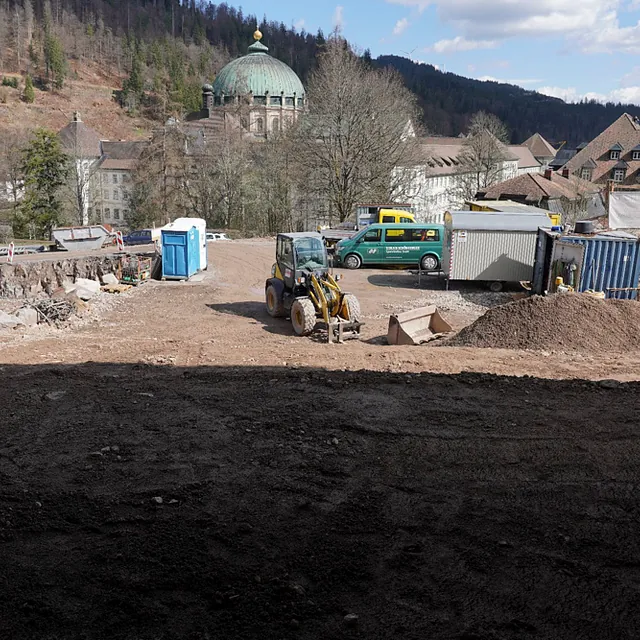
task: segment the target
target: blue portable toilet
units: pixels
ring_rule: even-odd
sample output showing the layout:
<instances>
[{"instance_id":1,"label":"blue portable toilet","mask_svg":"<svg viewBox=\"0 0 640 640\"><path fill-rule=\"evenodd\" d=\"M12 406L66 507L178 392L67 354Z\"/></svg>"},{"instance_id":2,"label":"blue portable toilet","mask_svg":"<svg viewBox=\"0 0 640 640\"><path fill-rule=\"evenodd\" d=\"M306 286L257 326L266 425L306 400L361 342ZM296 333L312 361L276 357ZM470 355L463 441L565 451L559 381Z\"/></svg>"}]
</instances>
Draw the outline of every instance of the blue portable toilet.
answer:
<instances>
[{"instance_id":1,"label":"blue portable toilet","mask_svg":"<svg viewBox=\"0 0 640 640\"><path fill-rule=\"evenodd\" d=\"M195 226L187 230L161 229L162 255L162 279L176 279L181 280L188 279L199 270L200 262L200 253L199 232Z\"/></svg>"}]
</instances>

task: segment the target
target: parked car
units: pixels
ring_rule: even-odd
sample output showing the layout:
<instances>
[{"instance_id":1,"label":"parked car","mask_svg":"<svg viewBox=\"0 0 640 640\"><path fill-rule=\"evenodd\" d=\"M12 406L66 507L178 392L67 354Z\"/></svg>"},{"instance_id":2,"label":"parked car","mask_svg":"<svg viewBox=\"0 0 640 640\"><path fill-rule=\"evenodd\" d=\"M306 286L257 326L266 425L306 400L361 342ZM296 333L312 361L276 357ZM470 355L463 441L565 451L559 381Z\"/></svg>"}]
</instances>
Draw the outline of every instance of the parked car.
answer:
<instances>
[{"instance_id":1,"label":"parked car","mask_svg":"<svg viewBox=\"0 0 640 640\"><path fill-rule=\"evenodd\" d=\"M225 233L217 233L207 232L206 235L206 242L226 241L230 240L228 237Z\"/></svg>"},{"instance_id":2,"label":"parked car","mask_svg":"<svg viewBox=\"0 0 640 640\"><path fill-rule=\"evenodd\" d=\"M140 230L133 231L123 237L123 241L125 245L138 245L149 244L153 243L156 239L151 229L144 229Z\"/></svg>"},{"instance_id":3,"label":"parked car","mask_svg":"<svg viewBox=\"0 0 640 640\"><path fill-rule=\"evenodd\" d=\"M366 227L351 238L341 240L336 246L336 255L343 266L349 269L357 269L364 265L402 265L419 266L424 271L436 272L441 268L444 229L443 225L424 223L411 223L409 224L374 224Z\"/></svg>"}]
</instances>

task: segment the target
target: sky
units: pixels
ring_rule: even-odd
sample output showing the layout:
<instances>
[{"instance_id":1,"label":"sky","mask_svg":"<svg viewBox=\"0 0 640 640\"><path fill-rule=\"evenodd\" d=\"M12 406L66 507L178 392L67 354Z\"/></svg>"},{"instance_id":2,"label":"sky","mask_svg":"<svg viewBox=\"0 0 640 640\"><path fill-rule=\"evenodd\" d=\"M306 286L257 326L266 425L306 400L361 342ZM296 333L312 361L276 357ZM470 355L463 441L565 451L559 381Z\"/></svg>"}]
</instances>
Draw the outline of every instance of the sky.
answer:
<instances>
[{"instance_id":1,"label":"sky","mask_svg":"<svg viewBox=\"0 0 640 640\"><path fill-rule=\"evenodd\" d=\"M640 0L351 0L304 2L297 0L244 1L240 4L245 14L253 14L313 33L320 28L327 34L338 26L351 44L362 50L369 48L374 57L386 54L398 55L434 65L442 70L477 79L505 82L571 101L589 98L640 104Z\"/></svg>"}]
</instances>

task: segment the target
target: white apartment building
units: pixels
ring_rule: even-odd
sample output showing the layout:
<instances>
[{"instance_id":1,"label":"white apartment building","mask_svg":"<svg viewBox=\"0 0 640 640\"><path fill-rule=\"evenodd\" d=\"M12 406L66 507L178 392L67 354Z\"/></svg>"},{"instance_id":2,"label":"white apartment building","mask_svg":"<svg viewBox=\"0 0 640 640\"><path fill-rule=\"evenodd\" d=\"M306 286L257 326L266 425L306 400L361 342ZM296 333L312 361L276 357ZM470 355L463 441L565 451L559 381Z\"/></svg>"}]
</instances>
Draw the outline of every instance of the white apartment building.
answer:
<instances>
[{"instance_id":1,"label":"white apartment building","mask_svg":"<svg viewBox=\"0 0 640 640\"><path fill-rule=\"evenodd\" d=\"M429 137L424 139L423 147L425 164L416 168L413 189L414 196L408 199L415 208L418 219L435 223L442 223L446 211L460 209L469 198L467 185L473 184L473 174L464 172L464 164L461 158L465 153L464 138ZM496 183L516 177L524 173L539 172L541 166L526 147L504 146L504 158L496 169L494 178Z\"/></svg>"}]
</instances>

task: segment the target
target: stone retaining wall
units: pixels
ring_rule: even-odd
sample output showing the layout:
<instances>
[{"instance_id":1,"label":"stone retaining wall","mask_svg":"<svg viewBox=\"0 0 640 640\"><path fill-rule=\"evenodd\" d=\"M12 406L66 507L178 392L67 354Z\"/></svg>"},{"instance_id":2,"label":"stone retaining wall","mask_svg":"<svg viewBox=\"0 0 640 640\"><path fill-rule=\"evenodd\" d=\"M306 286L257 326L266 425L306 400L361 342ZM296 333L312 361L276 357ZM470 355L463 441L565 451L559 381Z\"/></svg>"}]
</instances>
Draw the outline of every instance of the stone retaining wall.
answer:
<instances>
[{"instance_id":1,"label":"stone retaining wall","mask_svg":"<svg viewBox=\"0 0 640 640\"><path fill-rule=\"evenodd\" d=\"M65 281L73 281L77 278L100 279L103 274L112 272L116 269L120 256L112 255L77 258L70 258L67 253L64 258L57 260L43 260L19 262L19 256L14 264L0 264L0 298L33 298L43 293L49 294Z\"/></svg>"}]
</instances>

